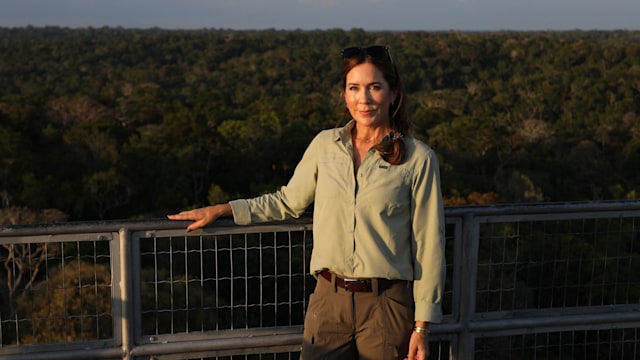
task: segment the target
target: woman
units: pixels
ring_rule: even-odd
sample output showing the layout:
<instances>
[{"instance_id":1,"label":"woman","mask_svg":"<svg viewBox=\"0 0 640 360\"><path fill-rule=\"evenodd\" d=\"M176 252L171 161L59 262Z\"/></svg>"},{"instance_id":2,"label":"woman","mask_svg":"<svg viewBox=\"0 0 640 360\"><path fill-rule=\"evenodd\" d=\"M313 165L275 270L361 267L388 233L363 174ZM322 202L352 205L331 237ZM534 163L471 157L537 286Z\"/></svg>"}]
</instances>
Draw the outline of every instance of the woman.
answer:
<instances>
[{"instance_id":1,"label":"woman","mask_svg":"<svg viewBox=\"0 0 640 360\"><path fill-rule=\"evenodd\" d=\"M301 359L427 359L429 350L428 345L429 323L441 321L441 304L445 271L444 256L444 219L437 158L432 149L408 134L409 125L405 113L405 92L396 67L386 47L372 46L366 48L354 47L343 49L343 68L342 75L346 113L353 119L344 127L322 131L311 142L288 184L279 191L252 199L244 199L170 215L171 220L195 220L186 230L191 231L211 223L221 216L232 216L238 225L299 217L313 202L314 238L310 269L317 278L317 285L310 298L305 320Z\"/></svg>"}]
</instances>

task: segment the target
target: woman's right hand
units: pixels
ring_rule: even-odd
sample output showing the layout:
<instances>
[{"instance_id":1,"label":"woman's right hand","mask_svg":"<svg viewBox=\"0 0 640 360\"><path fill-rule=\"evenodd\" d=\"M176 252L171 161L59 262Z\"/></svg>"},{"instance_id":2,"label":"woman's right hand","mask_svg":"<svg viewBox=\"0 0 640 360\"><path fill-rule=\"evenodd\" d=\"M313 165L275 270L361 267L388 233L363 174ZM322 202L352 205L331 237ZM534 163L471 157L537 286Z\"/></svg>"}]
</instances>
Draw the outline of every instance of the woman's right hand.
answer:
<instances>
[{"instance_id":1,"label":"woman's right hand","mask_svg":"<svg viewBox=\"0 0 640 360\"><path fill-rule=\"evenodd\" d=\"M171 220L193 220L194 222L187 227L186 231L189 232L202 228L212 223L220 217L223 216L229 216L233 215L232 209L229 203L224 204L220 204L181 212L177 214L167 215L167 218Z\"/></svg>"}]
</instances>

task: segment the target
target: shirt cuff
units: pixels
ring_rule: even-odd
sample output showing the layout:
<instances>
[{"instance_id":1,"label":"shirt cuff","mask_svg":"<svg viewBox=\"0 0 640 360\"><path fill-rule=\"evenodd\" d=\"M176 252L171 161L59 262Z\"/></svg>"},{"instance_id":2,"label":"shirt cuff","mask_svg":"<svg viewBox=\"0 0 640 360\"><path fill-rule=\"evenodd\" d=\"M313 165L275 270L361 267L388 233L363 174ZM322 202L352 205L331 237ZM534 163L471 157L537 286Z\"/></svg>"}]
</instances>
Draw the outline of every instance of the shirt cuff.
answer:
<instances>
[{"instance_id":1,"label":"shirt cuff","mask_svg":"<svg viewBox=\"0 0 640 360\"><path fill-rule=\"evenodd\" d=\"M246 225L251 224L251 215L249 206L248 202L244 199L237 199L239 200L228 201L232 209L235 224L240 225Z\"/></svg>"},{"instance_id":2,"label":"shirt cuff","mask_svg":"<svg viewBox=\"0 0 640 360\"><path fill-rule=\"evenodd\" d=\"M442 319L442 313L441 304L436 304L423 302L421 303L416 303L415 308L414 321L425 321L431 323L440 323Z\"/></svg>"}]
</instances>

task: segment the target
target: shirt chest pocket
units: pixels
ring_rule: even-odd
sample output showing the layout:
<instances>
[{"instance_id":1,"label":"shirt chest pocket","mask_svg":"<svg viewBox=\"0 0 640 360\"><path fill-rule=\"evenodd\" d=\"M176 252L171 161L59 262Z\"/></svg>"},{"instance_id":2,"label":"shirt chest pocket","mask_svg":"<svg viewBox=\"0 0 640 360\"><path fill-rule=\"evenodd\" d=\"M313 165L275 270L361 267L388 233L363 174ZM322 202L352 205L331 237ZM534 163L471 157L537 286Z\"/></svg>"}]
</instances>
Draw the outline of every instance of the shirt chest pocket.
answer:
<instances>
[{"instance_id":1,"label":"shirt chest pocket","mask_svg":"<svg viewBox=\"0 0 640 360\"><path fill-rule=\"evenodd\" d=\"M343 158L329 157L323 157L318 162L318 170L316 192L316 198L329 198L342 197L352 195L353 183L353 175L351 167L351 163Z\"/></svg>"},{"instance_id":2,"label":"shirt chest pocket","mask_svg":"<svg viewBox=\"0 0 640 360\"><path fill-rule=\"evenodd\" d=\"M360 188L359 201L365 201L367 205L377 209L382 213L386 213L387 216L392 216L401 213L405 213L410 205L411 201L411 185L408 179L406 171L404 169L396 167L373 172L363 184Z\"/></svg>"}]
</instances>

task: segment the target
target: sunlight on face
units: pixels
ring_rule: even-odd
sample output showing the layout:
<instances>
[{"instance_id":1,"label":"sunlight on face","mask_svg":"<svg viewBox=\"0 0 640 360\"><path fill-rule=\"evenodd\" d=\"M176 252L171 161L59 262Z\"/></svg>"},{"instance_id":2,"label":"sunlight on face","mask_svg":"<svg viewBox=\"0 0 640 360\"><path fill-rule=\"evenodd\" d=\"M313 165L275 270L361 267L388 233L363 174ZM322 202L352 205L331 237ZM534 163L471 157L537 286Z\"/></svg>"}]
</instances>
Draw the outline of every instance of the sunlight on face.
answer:
<instances>
[{"instance_id":1,"label":"sunlight on face","mask_svg":"<svg viewBox=\"0 0 640 360\"><path fill-rule=\"evenodd\" d=\"M388 127L390 122L389 115L389 109L391 103L395 97L395 93L390 88L382 73L373 64L367 63L363 63L352 68L346 76L345 96L345 100L348 110L355 121L360 125L377 127L379 126Z\"/></svg>"}]
</instances>

